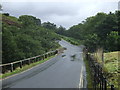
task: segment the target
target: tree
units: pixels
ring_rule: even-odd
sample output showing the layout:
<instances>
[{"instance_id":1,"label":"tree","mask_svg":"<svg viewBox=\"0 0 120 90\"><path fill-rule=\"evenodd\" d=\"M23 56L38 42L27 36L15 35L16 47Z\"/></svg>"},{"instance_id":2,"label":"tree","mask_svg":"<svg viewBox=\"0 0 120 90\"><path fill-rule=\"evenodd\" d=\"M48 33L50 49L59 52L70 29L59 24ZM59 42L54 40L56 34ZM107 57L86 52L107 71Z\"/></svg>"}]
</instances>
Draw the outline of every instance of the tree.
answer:
<instances>
[{"instance_id":1,"label":"tree","mask_svg":"<svg viewBox=\"0 0 120 90\"><path fill-rule=\"evenodd\" d=\"M41 25L41 20L36 18L36 17L31 16L27 15L24 15L20 16L18 20L21 22L22 22L22 23L24 27L28 26Z\"/></svg>"},{"instance_id":2,"label":"tree","mask_svg":"<svg viewBox=\"0 0 120 90\"><path fill-rule=\"evenodd\" d=\"M2 42L3 40L2 44L3 48L2 46L2 61L3 59L2 63L8 63L19 59L20 54L19 50L15 41L15 38L11 32L10 29L13 29L8 27L7 29L5 26L4 26L2 34Z\"/></svg>"},{"instance_id":3,"label":"tree","mask_svg":"<svg viewBox=\"0 0 120 90\"><path fill-rule=\"evenodd\" d=\"M83 41L85 42L83 42L86 47L87 47L89 52L93 52L96 51L97 48L100 47L99 42L100 39L99 38L97 35L98 34L88 34L90 35L86 36L86 40Z\"/></svg>"},{"instance_id":4,"label":"tree","mask_svg":"<svg viewBox=\"0 0 120 90\"><path fill-rule=\"evenodd\" d=\"M120 38L120 36L119 36L117 31L112 31L111 33L107 35L106 44L105 50L106 48L106 50L115 51L119 51L120 50L119 45L120 45L118 41Z\"/></svg>"},{"instance_id":5,"label":"tree","mask_svg":"<svg viewBox=\"0 0 120 90\"><path fill-rule=\"evenodd\" d=\"M77 39L81 40L82 44L86 45L89 49L90 51L94 51L96 49L94 48L100 47L104 48L107 51L119 50L119 48L116 48L120 43L115 43L120 41L118 40L120 39L115 39L118 37L116 33L118 32L120 25L119 26L120 20L120 11L116 11L115 13L110 12L109 14L104 13L100 12L102 13L97 13L97 15L89 17L83 22L77 25L72 26L69 30L66 30L66 36L72 37ZM111 42L112 44L110 44ZM112 42L113 40L113 43ZM108 45L110 46L107 46Z\"/></svg>"},{"instance_id":6,"label":"tree","mask_svg":"<svg viewBox=\"0 0 120 90\"><path fill-rule=\"evenodd\" d=\"M55 32L55 31L57 28L55 24L53 23L48 22L44 22L43 24L42 22L42 26L47 29L52 30Z\"/></svg>"},{"instance_id":7,"label":"tree","mask_svg":"<svg viewBox=\"0 0 120 90\"><path fill-rule=\"evenodd\" d=\"M3 63L8 63L12 62L26 58L32 57L35 56L42 54L51 50L54 50L59 47L59 44L55 41L59 39L59 36L54 32L50 30L45 28L40 25L41 23L40 19L37 19L36 17L25 15L20 16L19 19L18 19L14 17L3 15L5 20L2 23L2 31L3 29L2 36L3 41L2 46L3 46L2 51L2 57ZM15 23L22 23L22 25L21 27L15 26L17 25L11 24L11 25L5 22L9 22L11 21Z\"/></svg>"},{"instance_id":8,"label":"tree","mask_svg":"<svg viewBox=\"0 0 120 90\"><path fill-rule=\"evenodd\" d=\"M56 33L63 35L65 35L66 28L65 28L61 26L57 29L57 32Z\"/></svg>"},{"instance_id":9,"label":"tree","mask_svg":"<svg viewBox=\"0 0 120 90\"><path fill-rule=\"evenodd\" d=\"M2 15L9 16L9 13L2 13L4 14Z\"/></svg>"}]
</instances>

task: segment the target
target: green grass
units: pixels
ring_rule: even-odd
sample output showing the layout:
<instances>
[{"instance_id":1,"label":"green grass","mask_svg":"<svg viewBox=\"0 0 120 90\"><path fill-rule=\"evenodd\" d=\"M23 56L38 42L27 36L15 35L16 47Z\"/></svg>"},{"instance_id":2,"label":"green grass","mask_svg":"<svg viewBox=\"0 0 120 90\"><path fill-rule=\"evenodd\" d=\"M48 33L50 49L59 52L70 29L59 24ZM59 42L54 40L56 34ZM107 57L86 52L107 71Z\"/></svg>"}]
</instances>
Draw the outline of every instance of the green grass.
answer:
<instances>
[{"instance_id":1,"label":"green grass","mask_svg":"<svg viewBox=\"0 0 120 90\"><path fill-rule=\"evenodd\" d=\"M5 78L12 75L22 72L33 67L46 61L54 57L56 55L49 57L43 60L33 63L29 65L26 65L22 68L18 68L12 72L10 72L0 75L0 79L3 78Z\"/></svg>"},{"instance_id":2,"label":"green grass","mask_svg":"<svg viewBox=\"0 0 120 90\"><path fill-rule=\"evenodd\" d=\"M117 89L118 87L119 86L120 86L119 84L118 86L118 79L120 75L120 69L118 63L119 63L118 60L118 55L120 52L120 51L116 51L114 52L110 52L104 53L104 60L103 69L106 76L106 77L110 83L111 84L113 84ZM98 63L102 64L101 55L98 51L96 54L94 54L97 59L97 61Z\"/></svg>"},{"instance_id":3,"label":"green grass","mask_svg":"<svg viewBox=\"0 0 120 90\"><path fill-rule=\"evenodd\" d=\"M88 90L90 89L91 90L92 87L93 89L93 82L92 84L93 78L94 77L92 77L90 69L88 60L85 59L85 57L84 57L84 61L86 68L86 73L87 85Z\"/></svg>"},{"instance_id":4,"label":"green grass","mask_svg":"<svg viewBox=\"0 0 120 90\"><path fill-rule=\"evenodd\" d=\"M120 70L118 66L118 53L120 53L119 51L116 51L116 52L109 52L109 53L104 53L104 68L105 68L105 71L107 73L107 77L109 82L109 81L111 84L114 84L116 88L118 88L118 79L120 75ZM120 83L119 84L120 84ZM119 86L120 86L120 85Z\"/></svg>"}]
</instances>

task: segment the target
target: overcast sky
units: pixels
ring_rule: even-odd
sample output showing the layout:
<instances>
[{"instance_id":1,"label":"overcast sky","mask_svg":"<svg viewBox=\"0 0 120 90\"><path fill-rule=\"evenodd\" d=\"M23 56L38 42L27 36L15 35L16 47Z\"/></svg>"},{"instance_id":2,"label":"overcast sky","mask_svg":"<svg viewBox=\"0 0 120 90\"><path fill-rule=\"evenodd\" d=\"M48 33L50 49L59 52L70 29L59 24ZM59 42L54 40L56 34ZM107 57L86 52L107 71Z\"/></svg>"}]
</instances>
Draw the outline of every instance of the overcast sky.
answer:
<instances>
[{"instance_id":1,"label":"overcast sky","mask_svg":"<svg viewBox=\"0 0 120 90\"><path fill-rule=\"evenodd\" d=\"M75 25L86 19L88 17L95 15L99 12L102 12L109 13L110 11L113 12L118 9L118 0L109 0L109 2L105 0L89 0L81 1L79 0L75 1L69 0L65 1L61 0L56 1L54 0L48 2L48 1L44 0L44 3L42 0L38 1L34 0L17 0L17 2L14 1L10 2L10 0L4 0L4 2L2 2L3 10L3 12L7 12L11 14L10 15L18 17L21 15L32 15L38 18L40 18L42 22L49 21L56 24L57 26L62 25L62 26L67 28L67 29L73 25Z\"/></svg>"}]
</instances>

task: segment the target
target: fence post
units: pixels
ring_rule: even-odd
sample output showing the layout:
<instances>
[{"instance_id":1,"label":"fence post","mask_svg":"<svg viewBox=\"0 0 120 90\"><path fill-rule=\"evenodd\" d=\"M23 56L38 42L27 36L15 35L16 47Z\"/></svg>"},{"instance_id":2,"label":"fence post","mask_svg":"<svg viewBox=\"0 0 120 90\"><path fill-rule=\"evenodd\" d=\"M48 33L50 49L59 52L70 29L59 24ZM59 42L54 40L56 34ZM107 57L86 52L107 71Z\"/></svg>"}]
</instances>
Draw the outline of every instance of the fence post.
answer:
<instances>
[{"instance_id":1,"label":"fence post","mask_svg":"<svg viewBox=\"0 0 120 90\"><path fill-rule=\"evenodd\" d=\"M40 57L41 59L40 55L39 57L36 57L36 62L41 60Z\"/></svg>"},{"instance_id":2,"label":"fence post","mask_svg":"<svg viewBox=\"0 0 120 90\"><path fill-rule=\"evenodd\" d=\"M34 59L35 59L35 62L37 62L36 56Z\"/></svg>"},{"instance_id":3,"label":"fence post","mask_svg":"<svg viewBox=\"0 0 120 90\"><path fill-rule=\"evenodd\" d=\"M2 72L2 66L0 66L0 75Z\"/></svg>"},{"instance_id":4,"label":"fence post","mask_svg":"<svg viewBox=\"0 0 120 90\"><path fill-rule=\"evenodd\" d=\"M34 58L34 62L36 62L36 58Z\"/></svg>"},{"instance_id":5,"label":"fence post","mask_svg":"<svg viewBox=\"0 0 120 90\"><path fill-rule=\"evenodd\" d=\"M49 58L49 53L47 55Z\"/></svg>"},{"instance_id":6,"label":"fence post","mask_svg":"<svg viewBox=\"0 0 120 90\"><path fill-rule=\"evenodd\" d=\"M45 59L45 55L43 55L43 61Z\"/></svg>"},{"instance_id":7,"label":"fence post","mask_svg":"<svg viewBox=\"0 0 120 90\"><path fill-rule=\"evenodd\" d=\"M30 58L28 61L28 65L30 65Z\"/></svg>"},{"instance_id":8,"label":"fence post","mask_svg":"<svg viewBox=\"0 0 120 90\"><path fill-rule=\"evenodd\" d=\"M89 62L88 56L88 53L86 53L86 58Z\"/></svg>"},{"instance_id":9,"label":"fence post","mask_svg":"<svg viewBox=\"0 0 120 90\"><path fill-rule=\"evenodd\" d=\"M45 58L47 58L47 54L45 54Z\"/></svg>"},{"instance_id":10,"label":"fence post","mask_svg":"<svg viewBox=\"0 0 120 90\"><path fill-rule=\"evenodd\" d=\"M22 68L22 60L20 63L20 68Z\"/></svg>"},{"instance_id":11,"label":"fence post","mask_svg":"<svg viewBox=\"0 0 120 90\"><path fill-rule=\"evenodd\" d=\"M100 81L100 90L101 90L101 79Z\"/></svg>"},{"instance_id":12,"label":"fence post","mask_svg":"<svg viewBox=\"0 0 120 90\"><path fill-rule=\"evenodd\" d=\"M111 90L114 90L114 85L111 85Z\"/></svg>"},{"instance_id":13,"label":"fence post","mask_svg":"<svg viewBox=\"0 0 120 90\"><path fill-rule=\"evenodd\" d=\"M51 57L53 54L53 52L51 52Z\"/></svg>"},{"instance_id":14,"label":"fence post","mask_svg":"<svg viewBox=\"0 0 120 90\"><path fill-rule=\"evenodd\" d=\"M106 78L104 78L104 90L107 90L107 85Z\"/></svg>"},{"instance_id":15,"label":"fence post","mask_svg":"<svg viewBox=\"0 0 120 90\"><path fill-rule=\"evenodd\" d=\"M54 52L52 52L52 57L54 54Z\"/></svg>"},{"instance_id":16,"label":"fence post","mask_svg":"<svg viewBox=\"0 0 120 90\"><path fill-rule=\"evenodd\" d=\"M5 72L5 66L1 66L1 70L4 75Z\"/></svg>"},{"instance_id":17,"label":"fence post","mask_svg":"<svg viewBox=\"0 0 120 90\"><path fill-rule=\"evenodd\" d=\"M33 57L31 60L32 60L32 63L36 62L35 61Z\"/></svg>"},{"instance_id":18,"label":"fence post","mask_svg":"<svg viewBox=\"0 0 120 90\"><path fill-rule=\"evenodd\" d=\"M104 90L104 83L103 72L102 75L102 90Z\"/></svg>"},{"instance_id":19,"label":"fence post","mask_svg":"<svg viewBox=\"0 0 120 90\"><path fill-rule=\"evenodd\" d=\"M36 62L39 61L36 56L35 60L36 58Z\"/></svg>"},{"instance_id":20,"label":"fence post","mask_svg":"<svg viewBox=\"0 0 120 90\"><path fill-rule=\"evenodd\" d=\"M51 51L51 55L52 57L52 53Z\"/></svg>"},{"instance_id":21,"label":"fence post","mask_svg":"<svg viewBox=\"0 0 120 90\"><path fill-rule=\"evenodd\" d=\"M96 90L96 78L97 80L96 76L97 72L96 71L96 67L94 67L94 84L95 90Z\"/></svg>"},{"instance_id":22,"label":"fence post","mask_svg":"<svg viewBox=\"0 0 120 90\"><path fill-rule=\"evenodd\" d=\"M11 63L11 72L13 72L13 63Z\"/></svg>"},{"instance_id":23,"label":"fence post","mask_svg":"<svg viewBox=\"0 0 120 90\"><path fill-rule=\"evenodd\" d=\"M42 56L40 56L38 61L42 60Z\"/></svg>"},{"instance_id":24,"label":"fence post","mask_svg":"<svg viewBox=\"0 0 120 90\"><path fill-rule=\"evenodd\" d=\"M102 52L102 67L104 67L104 53L103 48L101 48Z\"/></svg>"}]
</instances>

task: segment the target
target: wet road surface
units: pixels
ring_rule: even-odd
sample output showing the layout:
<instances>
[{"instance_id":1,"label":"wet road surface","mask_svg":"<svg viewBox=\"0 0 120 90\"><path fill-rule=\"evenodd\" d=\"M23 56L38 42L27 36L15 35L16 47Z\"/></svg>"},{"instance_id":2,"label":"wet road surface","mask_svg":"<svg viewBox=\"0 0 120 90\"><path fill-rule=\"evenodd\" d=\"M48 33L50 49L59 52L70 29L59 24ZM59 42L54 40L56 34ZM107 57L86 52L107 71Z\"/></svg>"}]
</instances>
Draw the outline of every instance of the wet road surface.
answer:
<instances>
[{"instance_id":1,"label":"wet road surface","mask_svg":"<svg viewBox=\"0 0 120 90\"><path fill-rule=\"evenodd\" d=\"M76 46L72 45L69 43L63 40L58 43L63 47L67 48L64 52L58 55L46 62L31 69L27 71L17 75L4 80L3 81L3 88L86 88L85 68L85 67L82 56L82 48L80 46Z\"/></svg>"}]
</instances>

